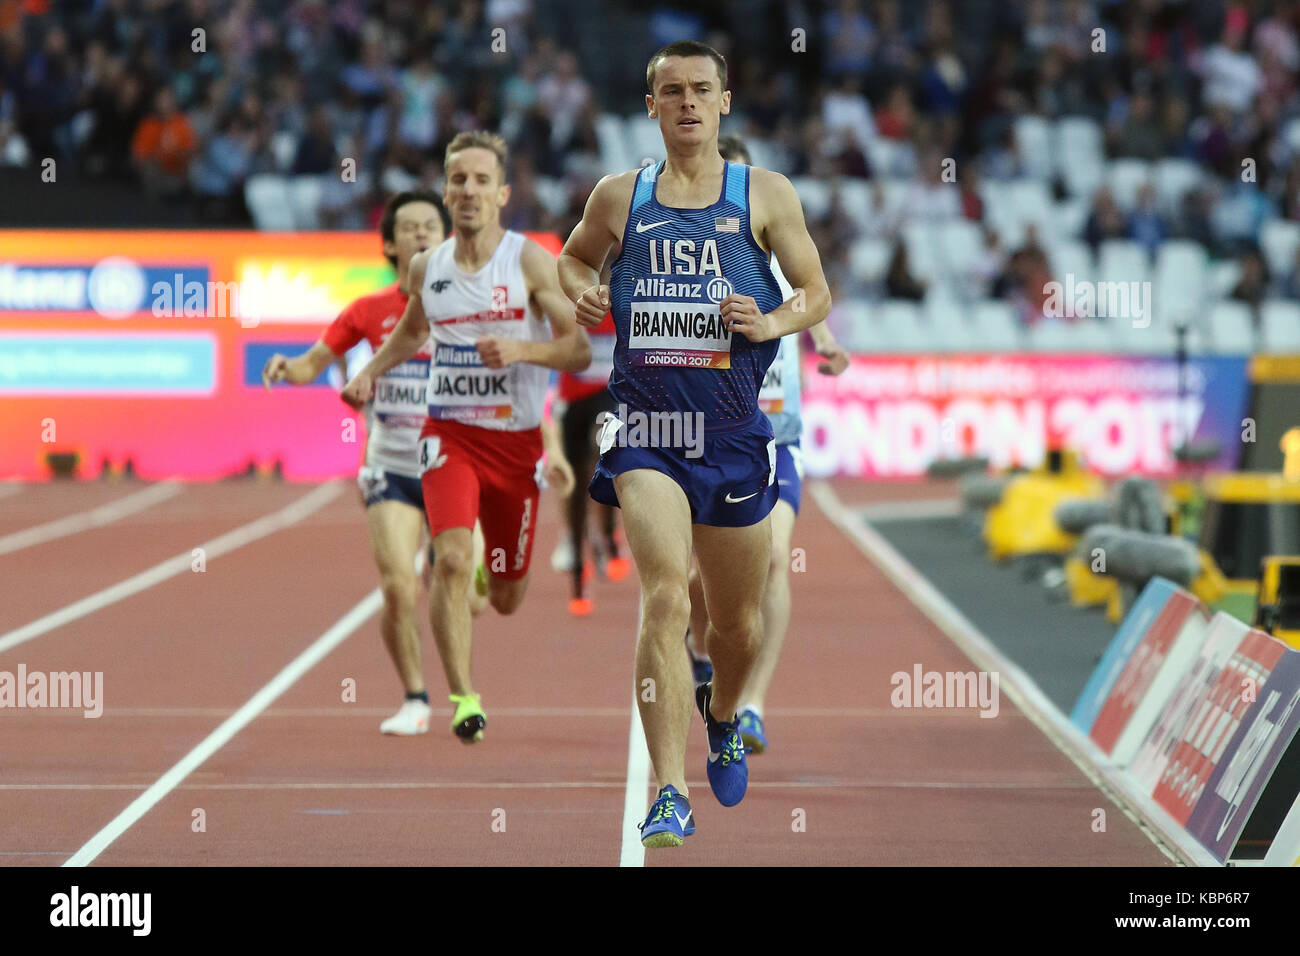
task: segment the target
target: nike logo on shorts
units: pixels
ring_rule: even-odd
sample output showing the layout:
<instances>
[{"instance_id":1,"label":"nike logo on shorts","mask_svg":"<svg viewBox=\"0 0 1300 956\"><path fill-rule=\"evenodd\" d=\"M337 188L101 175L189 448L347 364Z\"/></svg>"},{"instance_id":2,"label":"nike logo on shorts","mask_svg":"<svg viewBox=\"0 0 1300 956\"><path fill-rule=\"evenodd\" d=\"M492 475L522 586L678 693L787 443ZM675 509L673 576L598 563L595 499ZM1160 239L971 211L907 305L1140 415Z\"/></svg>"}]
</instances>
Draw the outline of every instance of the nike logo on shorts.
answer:
<instances>
[{"instance_id":1,"label":"nike logo on shorts","mask_svg":"<svg viewBox=\"0 0 1300 956\"><path fill-rule=\"evenodd\" d=\"M648 224L642 224L639 219L635 227L636 234L642 233L661 225L668 224L671 220L664 220Z\"/></svg>"},{"instance_id":2,"label":"nike logo on shorts","mask_svg":"<svg viewBox=\"0 0 1300 956\"><path fill-rule=\"evenodd\" d=\"M725 501L729 503L740 503L748 500L758 495L757 492L741 498L734 498L729 491L725 497Z\"/></svg>"}]
</instances>

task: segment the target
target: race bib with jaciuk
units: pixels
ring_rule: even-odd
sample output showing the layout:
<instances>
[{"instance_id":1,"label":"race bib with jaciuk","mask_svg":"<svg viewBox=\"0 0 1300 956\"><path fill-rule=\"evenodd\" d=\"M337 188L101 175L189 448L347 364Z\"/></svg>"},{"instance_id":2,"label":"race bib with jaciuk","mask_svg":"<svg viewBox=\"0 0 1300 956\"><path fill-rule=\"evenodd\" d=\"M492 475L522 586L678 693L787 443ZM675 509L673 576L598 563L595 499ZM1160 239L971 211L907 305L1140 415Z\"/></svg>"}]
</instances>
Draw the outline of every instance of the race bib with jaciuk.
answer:
<instances>
[{"instance_id":1,"label":"race bib with jaciuk","mask_svg":"<svg viewBox=\"0 0 1300 956\"><path fill-rule=\"evenodd\" d=\"M373 403L373 411L380 421L387 425L397 425L422 424L427 410L426 388L429 378L430 359L417 357L401 363L379 378L376 382Z\"/></svg>"},{"instance_id":2,"label":"race bib with jaciuk","mask_svg":"<svg viewBox=\"0 0 1300 956\"><path fill-rule=\"evenodd\" d=\"M430 367L427 394L429 418L440 420L471 420L509 418L512 414L512 403L509 385L510 368L492 369L485 367L475 345L438 344Z\"/></svg>"},{"instance_id":3,"label":"race bib with jaciuk","mask_svg":"<svg viewBox=\"0 0 1300 956\"><path fill-rule=\"evenodd\" d=\"M730 369L731 333L714 302L635 301L631 302L631 318L628 345L630 364L644 366L714 369Z\"/></svg>"}]
</instances>

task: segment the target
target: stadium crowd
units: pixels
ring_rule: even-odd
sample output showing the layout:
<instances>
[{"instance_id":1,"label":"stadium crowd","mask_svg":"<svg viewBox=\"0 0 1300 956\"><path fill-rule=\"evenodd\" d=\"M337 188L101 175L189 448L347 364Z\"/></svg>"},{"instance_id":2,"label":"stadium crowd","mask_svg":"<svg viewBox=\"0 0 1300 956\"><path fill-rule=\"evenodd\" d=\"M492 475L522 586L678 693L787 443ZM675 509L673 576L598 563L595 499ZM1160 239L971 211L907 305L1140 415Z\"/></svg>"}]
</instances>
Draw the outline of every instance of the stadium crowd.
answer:
<instances>
[{"instance_id":1,"label":"stadium crowd","mask_svg":"<svg viewBox=\"0 0 1300 956\"><path fill-rule=\"evenodd\" d=\"M825 194L804 200L835 296L924 300L939 283L959 299L1025 296L1063 269L1054 248L1063 239L1085 246L1100 270L1113 239L1135 244L1153 266L1167 243L1190 240L1218 268L1216 294L1251 305L1300 292L1300 225L1300 164L1300 2L1191 0L870 0L701 2L675 8L632 0L607 16L581 0L287 0L0 0L0 163L35 169L46 156L86 180L129 182L150 196L190 204L205 222L234 225L259 222L247 187L259 174L319 181L310 194L316 228L373 229L386 195L418 185L439 186L443 148L460 129L498 129L512 145L512 196L506 226L569 233L594 182L616 162L642 159L614 147L639 110L640 66L654 49L683 35L704 39L728 56L736 107L722 129L750 140L762 162ZM941 229L970 223L959 269L915 261ZM1037 306L1018 312L1026 324L1042 318ZM357 181L339 174L351 159Z\"/></svg>"}]
</instances>

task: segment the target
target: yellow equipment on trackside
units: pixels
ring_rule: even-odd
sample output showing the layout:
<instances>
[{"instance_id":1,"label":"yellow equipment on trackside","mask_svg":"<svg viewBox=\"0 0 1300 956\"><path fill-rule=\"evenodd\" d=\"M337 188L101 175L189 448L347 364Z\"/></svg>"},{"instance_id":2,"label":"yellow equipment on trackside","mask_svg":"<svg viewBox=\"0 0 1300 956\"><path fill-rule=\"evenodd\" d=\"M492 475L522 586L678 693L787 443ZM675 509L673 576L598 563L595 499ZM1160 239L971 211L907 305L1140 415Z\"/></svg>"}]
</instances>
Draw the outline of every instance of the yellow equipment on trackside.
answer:
<instances>
[{"instance_id":1,"label":"yellow equipment on trackside","mask_svg":"<svg viewBox=\"0 0 1300 956\"><path fill-rule=\"evenodd\" d=\"M1205 509L1201 518L1199 541L1202 554L1202 572L1188 588L1213 610L1223 610L1249 623L1255 618L1261 570L1268 562L1300 556L1300 482L1288 480L1282 473L1244 472L1208 476L1204 482Z\"/></svg>"},{"instance_id":2,"label":"yellow equipment on trackside","mask_svg":"<svg viewBox=\"0 0 1300 956\"><path fill-rule=\"evenodd\" d=\"M1014 478L1008 483L999 503L988 510L982 534L989 548L990 557L999 561L1013 557L1035 555L1064 555L1074 546L1078 536L1066 533L1056 523L1055 510L1066 499L1103 497L1106 488L1101 479L1080 467L1078 454L1072 450L1050 451L1038 468Z\"/></svg>"}]
</instances>

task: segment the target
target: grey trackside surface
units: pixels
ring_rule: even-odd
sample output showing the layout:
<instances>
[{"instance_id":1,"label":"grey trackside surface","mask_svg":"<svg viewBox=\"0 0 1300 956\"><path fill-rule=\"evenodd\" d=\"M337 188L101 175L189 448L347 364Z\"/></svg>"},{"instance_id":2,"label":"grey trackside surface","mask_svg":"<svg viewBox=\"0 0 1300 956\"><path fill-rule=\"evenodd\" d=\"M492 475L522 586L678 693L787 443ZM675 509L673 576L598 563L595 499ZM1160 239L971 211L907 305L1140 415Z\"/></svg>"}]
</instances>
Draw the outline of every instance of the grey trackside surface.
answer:
<instances>
[{"instance_id":1,"label":"grey trackside surface","mask_svg":"<svg viewBox=\"0 0 1300 956\"><path fill-rule=\"evenodd\" d=\"M936 517L872 522L872 526L1004 653L1027 673L1062 712L1068 715L1097 662L1116 631L1101 609L1075 609L1065 600L1055 600L1037 580L1026 580L1019 569L990 561L983 543L963 530L958 517Z\"/></svg>"}]
</instances>

